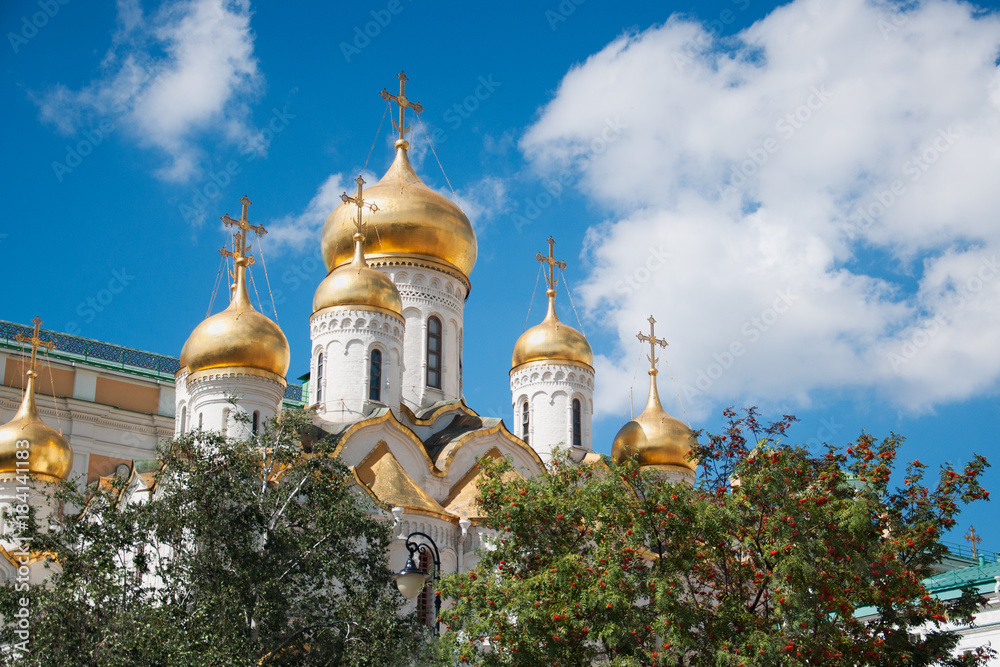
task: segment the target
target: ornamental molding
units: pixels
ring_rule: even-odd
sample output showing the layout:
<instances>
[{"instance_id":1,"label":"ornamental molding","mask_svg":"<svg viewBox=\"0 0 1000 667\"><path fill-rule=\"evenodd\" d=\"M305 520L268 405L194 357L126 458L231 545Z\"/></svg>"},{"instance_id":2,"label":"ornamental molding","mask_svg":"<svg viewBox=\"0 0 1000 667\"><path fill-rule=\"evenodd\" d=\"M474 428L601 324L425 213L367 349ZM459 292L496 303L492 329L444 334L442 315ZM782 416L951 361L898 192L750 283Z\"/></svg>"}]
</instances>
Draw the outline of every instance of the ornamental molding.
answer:
<instances>
[{"instance_id":1,"label":"ornamental molding","mask_svg":"<svg viewBox=\"0 0 1000 667\"><path fill-rule=\"evenodd\" d=\"M594 385L594 373L591 369L568 363L535 363L538 365L523 366L511 372L511 390L528 387L571 387L586 391L593 391ZM570 373L575 373L577 378L573 380L569 379ZM544 377L546 373L551 373L552 377L548 379ZM533 381L532 377L538 373L539 378ZM565 376L561 379L556 379L559 373Z\"/></svg>"},{"instance_id":2,"label":"ornamental molding","mask_svg":"<svg viewBox=\"0 0 1000 667\"><path fill-rule=\"evenodd\" d=\"M310 332L313 340L325 335L343 333L364 334L402 342L406 325L398 318L375 311L353 308L332 307L319 312L310 318ZM356 326L358 321L364 321L365 325L361 327ZM370 324L375 322L379 325L373 328Z\"/></svg>"}]
</instances>

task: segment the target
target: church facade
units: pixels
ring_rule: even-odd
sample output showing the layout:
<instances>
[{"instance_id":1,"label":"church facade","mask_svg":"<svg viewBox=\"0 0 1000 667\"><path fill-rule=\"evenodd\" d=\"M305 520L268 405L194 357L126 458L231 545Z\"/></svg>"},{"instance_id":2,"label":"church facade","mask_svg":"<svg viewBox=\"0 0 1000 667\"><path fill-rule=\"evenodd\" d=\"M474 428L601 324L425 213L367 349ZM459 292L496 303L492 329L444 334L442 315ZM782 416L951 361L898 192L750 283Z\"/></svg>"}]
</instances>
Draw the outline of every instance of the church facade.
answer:
<instances>
[{"instance_id":1,"label":"church facade","mask_svg":"<svg viewBox=\"0 0 1000 667\"><path fill-rule=\"evenodd\" d=\"M296 326L310 327L309 380L302 386L287 383L290 349L282 328L253 307L246 286L253 262L250 239L267 231L251 222L250 199L243 197L240 219L222 218L233 231L233 243L222 251L232 262L229 306L196 324L178 356L150 353L34 327L0 322L0 503L15 496L18 476L30 471L42 482L74 477L92 485L117 474L130 479L127 492L138 497L154 490L157 445L177 435L200 429L248 437L287 406L311 410L316 428L336 438L336 454L353 471L359 488L396 521L401 538L417 530L432 537L439 549L443 573L474 568L483 536L475 502L481 458L506 458L521 475L537 476L558 447L576 461L594 461L592 426L595 379L592 348L583 334L562 322L557 315L557 269L564 269L549 238L548 255L536 255L547 271L547 315L513 342L510 374L511 422L481 416L463 399L464 309L478 252L476 235L466 214L452 200L425 185L409 162L406 113L423 111L405 96L406 77L401 72L399 95L383 90L381 96L399 106L393 162L383 177L369 188L359 176L356 189L331 211L318 241L328 274L316 287L311 313L298 316ZM657 393L654 361L647 410L624 427L613 445L615 456L631 455L675 478L694 481L694 465L684 457L693 441L692 430L663 411ZM0 578L15 578L19 559L0 547ZM400 539L389 553L390 567L400 570L408 553ZM17 451L25 440L28 454L21 460ZM660 342L650 331L651 351ZM0 526L0 535L11 534L10 526Z\"/></svg>"}]
</instances>

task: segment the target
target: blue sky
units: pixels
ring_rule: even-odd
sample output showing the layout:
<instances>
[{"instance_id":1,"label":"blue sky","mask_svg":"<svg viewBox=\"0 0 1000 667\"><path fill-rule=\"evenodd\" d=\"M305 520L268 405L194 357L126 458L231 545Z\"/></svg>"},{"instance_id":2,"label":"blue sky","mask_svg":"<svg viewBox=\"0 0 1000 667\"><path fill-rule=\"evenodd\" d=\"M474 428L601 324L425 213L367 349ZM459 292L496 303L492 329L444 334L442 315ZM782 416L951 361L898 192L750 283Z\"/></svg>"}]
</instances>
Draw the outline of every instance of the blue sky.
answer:
<instances>
[{"instance_id":1,"label":"blue sky","mask_svg":"<svg viewBox=\"0 0 1000 667\"><path fill-rule=\"evenodd\" d=\"M718 430L723 406L759 405L767 415L797 414L796 440L844 444L862 431L908 436L902 459L963 464L974 450L995 459L1000 316L998 164L1000 160L1000 20L991 6L962 4L802 0L783 5L747 0L697 3L613 3L600 0L473 4L401 0L367 3L169 1L102 3L13 0L0 7L4 100L2 184L8 211L0 228L4 293L0 317L24 323L39 314L50 328L175 356L208 308L225 237L217 217L239 213L238 197L251 196L251 220L269 227L263 253L279 320L292 346L292 378L306 371L311 294L323 276L318 240L322 222L359 171L376 181L391 161L391 133L378 90L396 91L401 68L450 183L478 231L479 254L466 311L465 382L467 403L484 415L509 418L508 360L517 335L544 315L540 290L528 315L538 271L534 255L553 234L577 311L560 295L562 320L576 325L577 313L597 355L595 450L605 453L627 413L631 385L641 406L647 387L636 334L651 312L670 343L659 385L668 411L702 429ZM416 169L429 185L453 196L419 125L411 138ZM1000 529L985 504L965 513L956 540L974 523L989 548L1000 550ZM260 263L253 272L266 313L271 306ZM987 474L988 489L1000 490L1000 469Z\"/></svg>"}]
</instances>

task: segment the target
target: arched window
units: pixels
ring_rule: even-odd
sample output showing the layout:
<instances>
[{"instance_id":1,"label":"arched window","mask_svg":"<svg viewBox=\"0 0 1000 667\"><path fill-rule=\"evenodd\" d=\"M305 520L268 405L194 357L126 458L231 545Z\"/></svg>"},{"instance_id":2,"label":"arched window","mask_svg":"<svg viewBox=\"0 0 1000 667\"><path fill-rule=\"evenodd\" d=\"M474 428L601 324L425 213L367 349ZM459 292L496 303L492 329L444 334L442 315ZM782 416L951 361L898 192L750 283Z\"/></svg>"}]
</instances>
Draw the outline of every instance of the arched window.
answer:
<instances>
[{"instance_id":1,"label":"arched window","mask_svg":"<svg viewBox=\"0 0 1000 667\"><path fill-rule=\"evenodd\" d=\"M230 416L230 410L231 409L227 408L223 410L222 427L222 434L223 436L227 435L228 429L228 424Z\"/></svg>"},{"instance_id":2,"label":"arched window","mask_svg":"<svg viewBox=\"0 0 1000 667\"><path fill-rule=\"evenodd\" d=\"M371 353L370 365L369 388L369 399L375 401L380 401L381 389L382 361L382 356L381 351L377 349L373 349Z\"/></svg>"},{"instance_id":3,"label":"arched window","mask_svg":"<svg viewBox=\"0 0 1000 667\"><path fill-rule=\"evenodd\" d=\"M203 413L199 413L198 418L198 429L200 432L203 428Z\"/></svg>"},{"instance_id":4,"label":"arched window","mask_svg":"<svg viewBox=\"0 0 1000 667\"><path fill-rule=\"evenodd\" d=\"M529 437L529 403L526 399L522 405L521 425L522 439L525 443L528 443Z\"/></svg>"},{"instance_id":5,"label":"arched window","mask_svg":"<svg viewBox=\"0 0 1000 667\"><path fill-rule=\"evenodd\" d=\"M316 402L318 403L322 402L322 398L323 386L322 382L323 378L323 368L324 356L322 352L320 352L317 359L317 366L315 383L316 385Z\"/></svg>"},{"instance_id":6,"label":"arched window","mask_svg":"<svg viewBox=\"0 0 1000 667\"><path fill-rule=\"evenodd\" d=\"M260 422L260 411L254 410L252 418L252 431L253 435L257 435L259 430Z\"/></svg>"},{"instance_id":7,"label":"arched window","mask_svg":"<svg viewBox=\"0 0 1000 667\"><path fill-rule=\"evenodd\" d=\"M572 420L573 446L578 447L582 446L582 426L581 403L579 399L574 399L572 403Z\"/></svg>"},{"instance_id":8,"label":"arched window","mask_svg":"<svg viewBox=\"0 0 1000 667\"><path fill-rule=\"evenodd\" d=\"M186 421L186 406L183 406L181 412L180 427L180 431L182 434L185 432L187 424Z\"/></svg>"},{"instance_id":9,"label":"arched window","mask_svg":"<svg viewBox=\"0 0 1000 667\"><path fill-rule=\"evenodd\" d=\"M427 375L426 380L427 386L439 389L441 389L442 347L442 330L441 321L436 317L431 316L428 321L427 354Z\"/></svg>"}]
</instances>

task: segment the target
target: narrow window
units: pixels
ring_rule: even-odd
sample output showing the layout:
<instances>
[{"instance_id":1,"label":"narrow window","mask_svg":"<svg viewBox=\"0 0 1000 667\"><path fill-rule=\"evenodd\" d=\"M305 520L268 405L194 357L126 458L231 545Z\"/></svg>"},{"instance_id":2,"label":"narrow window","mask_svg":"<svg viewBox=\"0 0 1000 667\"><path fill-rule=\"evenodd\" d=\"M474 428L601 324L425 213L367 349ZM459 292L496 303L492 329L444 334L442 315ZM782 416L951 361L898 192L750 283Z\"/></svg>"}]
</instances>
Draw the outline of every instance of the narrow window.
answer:
<instances>
[{"instance_id":1,"label":"narrow window","mask_svg":"<svg viewBox=\"0 0 1000 667\"><path fill-rule=\"evenodd\" d=\"M222 429L222 434L223 436L227 435L229 418L230 416L230 409L226 408L223 412Z\"/></svg>"},{"instance_id":2,"label":"narrow window","mask_svg":"<svg viewBox=\"0 0 1000 667\"><path fill-rule=\"evenodd\" d=\"M201 431L203 427L203 413L199 413L198 420L198 430Z\"/></svg>"},{"instance_id":3,"label":"narrow window","mask_svg":"<svg viewBox=\"0 0 1000 667\"><path fill-rule=\"evenodd\" d=\"M528 443L529 437L529 404L527 400L522 403L521 429L522 431L522 440L526 443Z\"/></svg>"},{"instance_id":4,"label":"narrow window","mask_svg":"<svg viewBox=\"0 0 1000 667\"><path fill-rule=\"evenodd\" d=\"M428 321L427 360L427 375L426 382L429 387L441 389L441 376L442 330L440 320L436 317L431 317Z\"/></svg>"},{"instance_id":5,"label":"narrow window","mask_svg":"<svg viewBox=\"0 0 1000 667\"><path fill-rule=\"evenodd\" d=\"M186 431L186 406L184 406L181 411L180 430L182 434Z\"/></svg>"},{"instance_id":6,"label":"narrow window","mask_svg":"<svg viewBox=\"0 0 1000 667\"><path fill-rule=\"evenodd\" d=\"M323 368L324 356L322 352L320 352L317 360L316 381L315 379L316 387L316 402L318 403L322 402L323 382Z\"/></svg>"},{"instance_id":7,"label":"narrow window","mask_svg":"<svg viewBox=\"0 0 1000 667\"><path fill-rule=\"evenodd\" d=\"M426 625L430 625L434 623L432 615L434 590L429 581L419 595L417 601L417 616ZM419 568L422 573L430 574L430 560L426 554L420 554Z\"/></svg>"},{"instance_id":8,"label":"narrow window","mask_svg":"<svg viewBox=\"0 0 1000 667\"><path fill-rule=\"evenodd\" d=\"M254 411L252 421L252 431L253 435L257 435L259 430L260 422L260 411Z\"/></svg>"},{"instance_id":9,"label":"narrow window","mask_svg":"<svg viewBox=\"0 0 1000 667\"><path fill-rule=\"evenodd\" d=\"M578 447L582 446L582 440L581 427L582 423L581 416L581 403L579 399L574 399L572 405L572 417L573 439L573 446Z\"/></svg>"},{"instance_id":10,"label":"narrow window","mask_svg":"<svg viewBox=\"0 0 1000 667\"><path fill-rule=\"evenodd\" d=\"M370 367L369 394L370 400L376 401L380 401L381 387L382 356L380 350L374 349L371 354Z\"/></svg>"}]
</instances>

